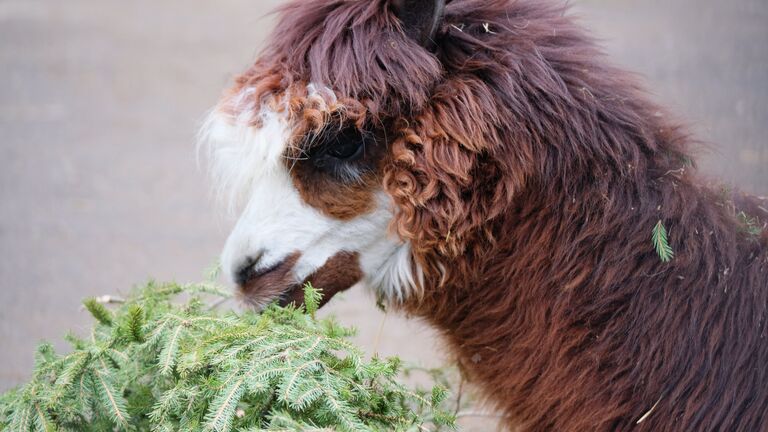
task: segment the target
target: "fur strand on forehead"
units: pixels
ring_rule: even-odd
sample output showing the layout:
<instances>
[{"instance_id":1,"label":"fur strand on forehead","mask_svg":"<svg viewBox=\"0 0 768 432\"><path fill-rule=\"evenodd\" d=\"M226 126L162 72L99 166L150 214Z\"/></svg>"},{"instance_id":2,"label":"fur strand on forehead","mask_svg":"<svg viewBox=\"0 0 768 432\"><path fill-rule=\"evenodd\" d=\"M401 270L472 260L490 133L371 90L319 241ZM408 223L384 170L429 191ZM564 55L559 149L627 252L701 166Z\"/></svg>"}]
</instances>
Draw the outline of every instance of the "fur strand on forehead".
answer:
<instances>
[{"instance_id":1,"label":"fur strand on forehead","mask_svg":"<svg viewBox=\"0 0 768 432\"><path fill-rule=\"evenodd\" d=\"M312 82L331 88L342 96L363 100L370 100L378 112L395 115L404 109L411 111L420 109L427 102L431 88L441 75L441 67L436 58L405 35L398 20L389 9L389 0L293 0L279 10L279 20L272 37L257 63L239 79L239 87L255 86L257 90L254 96L258 99L281 90L286 90Z\"/></svg>"}]
</instances>

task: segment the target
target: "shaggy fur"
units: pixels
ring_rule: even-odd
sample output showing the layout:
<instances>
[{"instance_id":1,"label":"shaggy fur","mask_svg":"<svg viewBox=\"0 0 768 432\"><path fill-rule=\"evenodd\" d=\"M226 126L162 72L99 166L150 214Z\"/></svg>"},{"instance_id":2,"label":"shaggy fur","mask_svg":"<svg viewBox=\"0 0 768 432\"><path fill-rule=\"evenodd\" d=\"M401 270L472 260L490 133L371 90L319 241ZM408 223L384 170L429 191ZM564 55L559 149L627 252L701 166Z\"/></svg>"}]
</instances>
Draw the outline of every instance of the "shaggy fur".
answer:
<instances>
[{"instance_id":1,"label":"shaggy fur","mask_svg":"<svg viewBox=\"0 0 768 432\"><path fill-rule=\"evenodd\" d=\"M392 228L411 248L424 273L423 294L408 298L401 308L432 323L444 333L466 374L505 415L509 426L532 431L640 430L647 431L768 430L768 231L760 229L768 218L767 201L706 185L696 175L688 132L651 101L631 76L609 65L590 39L558 3L542 0L456 0L449 2L431 52L409 38L385 0L299 0L283 8L275 36L258 62L236 81L230 99L246 90L255 104L287 109L297 127L295 149L308 150L307 135L336 121L350 121L362 128L368 123L386 132L386 151L372 171L397 207ZM669 231L675 259L666 265L654 251L650 231L661 220ZM333 90L332 106L309 98L306 85L317 82Z\"/></svg>"}]
</instances>

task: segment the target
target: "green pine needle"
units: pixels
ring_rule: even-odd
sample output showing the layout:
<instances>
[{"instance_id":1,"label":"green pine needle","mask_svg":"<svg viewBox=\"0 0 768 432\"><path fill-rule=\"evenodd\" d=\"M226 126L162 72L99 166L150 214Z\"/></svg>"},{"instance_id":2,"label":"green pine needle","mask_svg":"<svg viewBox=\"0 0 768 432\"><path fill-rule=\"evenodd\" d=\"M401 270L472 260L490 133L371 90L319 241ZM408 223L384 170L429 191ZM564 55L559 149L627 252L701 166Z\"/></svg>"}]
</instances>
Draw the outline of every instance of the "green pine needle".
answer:
<instances>
[{"instance_id":1,"label":"green pine needle","mask_svg":"<svg viewBox=\"0 0 768 432\"><path fill-rule=\"evenodd\" d=\"M661 220L660 220L653 229L652 238L653 244L656 250L656 251L662 262L667 263L671 261L674 257L674 252L668 241L668 233Z\"/></svg>"},{"instance_id":2,"label":"green pine needle","mask_svg":"<svg viewBox=\"0 0 768 432\"><path fill-rule=\"evenodd\" d=\"M129 424L128 422L130 418L126 410L127 403L122 392L112 382L113 378L109 371L95 371L92 378L96 388L96 392L100 398L101 406L103 410L113 421L116 426L127 429Z\"/></svg>"},{"instance_id":3,"label":"green pine needle","mask_svg":"<svg viewBox=\"0 0 768 432\"><path fill-rule=\"evenodd\" d=\"M91 314L94 318L102 324L107 326L111 326L113 321L112 313L102 304L98 302L95 298L88 298L83 303L86 308Z\"/></svg>"},{"instance_id":4,"label":"green pine needle","mask_svg":"<svg viewBox=\"0 0 768 432\"><path fill-rule=\"evenodd\" d=\"M307 283L304 287L304 303L306 312L313 318L315 317L315 313L319 308L322 298L322 290L314 288L311 283Z\"/></svg>"},{"instance_id":5,"label":"green pine needle","mask_svg":"<svg viewBox=\"0 0 768 432\"><path fill-rule=\"evenodd\" d=\"M232 383L222 391L219 394L214 400L210 408L206 417L206 430L218 432L230 432L235 416L237 406L244 393L245 389L244 382L245 378L241 377Z\"/></svg>"},{"instance_id":6,"label":"green pine needle","mask_svg":"<svg viewBox=\"0 0 768 432\"><path fill-rule=\"evenodd\" d=\"M180 340L183 335L184 325L177 325L168 334L162 346L158 359L159 360L160 372L163 375L168 375L172 372L176 362Z\"/></svg>"},{"instance_id":7,"label":"green pine needle","mask_svg":"<svg viewBox=\"0 0 768 432\"><path fill-rule=\"evenodd\" d=\"M739 229L743 232L750 236L754 237L758 237L761 235L765 225L760 222L759 218L751 216L742 211L737 214L737 218L739 223Z\"/></svg>"},{"instance_id":8,"label":"green pine needle","mask_svg":"<svg viewBox=\"0 0 768 432\"><path fill-rule=\"evenodd\" d=\"M144 313L142 307L139 305L131 305L128 310L128 315L127 328L129 336L134 342L143 342L144 338L143 326L144 322Z\"/></svg>"}]
</instances>

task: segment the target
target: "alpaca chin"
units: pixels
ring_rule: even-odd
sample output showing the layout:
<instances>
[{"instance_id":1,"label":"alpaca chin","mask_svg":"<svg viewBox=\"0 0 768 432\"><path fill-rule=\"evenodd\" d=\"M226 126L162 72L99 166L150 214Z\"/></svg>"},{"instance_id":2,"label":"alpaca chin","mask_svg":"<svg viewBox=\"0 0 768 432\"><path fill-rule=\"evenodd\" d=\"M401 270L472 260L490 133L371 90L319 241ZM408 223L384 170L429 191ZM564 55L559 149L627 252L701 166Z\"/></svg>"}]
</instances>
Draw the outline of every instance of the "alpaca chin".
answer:
<instances>
[{"instance_id":1,"label":"alpaca chin","mask_svg":"<svg viewBox=\"0 0 768 432\"><path fill-rule=\"evenodd\" d=\"M424 278L424 273L422 268L413 258L410 244L406 242L399 245L385 244L390 252L384 261L378 268L369 270L365 273L373 275L366 279L366 285L373 290L378 297L394 304L401 303L413 296L419 297L423 296ZM371 261L370 266L377 265ZM369 263L363 262L364 267ZM373 254L367 254L367 258Z\"/></svg>"}]
</instances>

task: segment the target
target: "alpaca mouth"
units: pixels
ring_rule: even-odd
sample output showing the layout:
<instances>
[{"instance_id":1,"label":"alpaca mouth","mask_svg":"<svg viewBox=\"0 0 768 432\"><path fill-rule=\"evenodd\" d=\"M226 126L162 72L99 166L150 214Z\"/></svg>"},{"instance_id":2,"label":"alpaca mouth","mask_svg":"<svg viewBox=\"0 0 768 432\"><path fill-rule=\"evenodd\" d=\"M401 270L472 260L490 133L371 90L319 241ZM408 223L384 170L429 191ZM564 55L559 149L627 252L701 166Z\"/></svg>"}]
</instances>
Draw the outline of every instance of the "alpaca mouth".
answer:
<instances>
[{"instance_id":1,"label":"alpaca mouth","mask_svg":"<svg viewBox=\"0 0 768 432\"><path fill-rule=\"evenodd\" d=\"M269 267L258 269L248 268L239 275L237 282L239 296L247 303L259 309L275 301L282 306L286 306L294 301L303 303L303 296L298 295L302 293L301 284L297 283L292 273L293 268L300 257L300 253L294 253L284 260Z\"/></svg>"},{"instance_id":2,"label":"alpaca mouth","mask_svg":"<svg viewBox=\"0 0 768 432\"><path fill-rule=\"evenodd\" d=\"M304 294L303 285L297 284L291 287L281 295L277 298L277 304L281 307L285 307L291 304L293 304L297 307L304 305ZM321 303L320 307L321 306L326 303Z\"/></svg>"},{"instance_id":3,"label":"alpaca mouth","mask_svg":"<svg viewBox=\"0 0 768 432\"><path fill-rule=\"evenodd\" d=\"M302 281L297 283L293 270L301 254L295 253L283 261L270 267L255 271L249 271L245 277L238 280L238 289L239 297L246 303L256 308L261 309L273 302L283 307L293 304L300 308L304 303L304 286L309 282L322 293L322 297L319 306L323 308L335 295L352 287L364 277L359 264L359 258L358 253L340 252L329 259L324 265Z\"/></svg>"},{"instance_id":4,"label":"alpaca mouth","mask_svg":"<svg viewBox=\"0 0 768 432\"><path fill-rule=\"evenodd\" d=\"M286 307L292 304L300 308L304 303L304 292L302 284L294 284L284 288L281 292L275 293L270 289L268 294L264 289L260 288L258 282L249 282L248 285L244 285L238 286L239 295L246 303L255 306L258 310L272 303L276 303L279 307Z\"/></svg>"}]
</instances>

